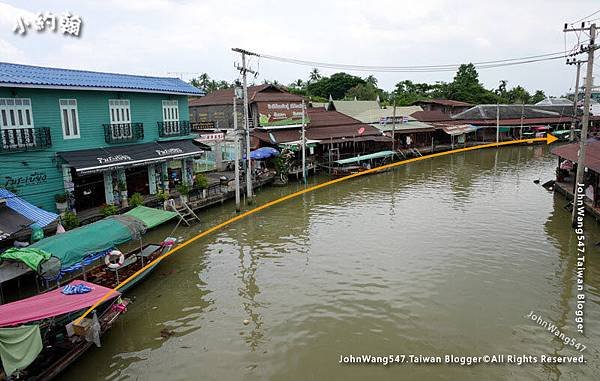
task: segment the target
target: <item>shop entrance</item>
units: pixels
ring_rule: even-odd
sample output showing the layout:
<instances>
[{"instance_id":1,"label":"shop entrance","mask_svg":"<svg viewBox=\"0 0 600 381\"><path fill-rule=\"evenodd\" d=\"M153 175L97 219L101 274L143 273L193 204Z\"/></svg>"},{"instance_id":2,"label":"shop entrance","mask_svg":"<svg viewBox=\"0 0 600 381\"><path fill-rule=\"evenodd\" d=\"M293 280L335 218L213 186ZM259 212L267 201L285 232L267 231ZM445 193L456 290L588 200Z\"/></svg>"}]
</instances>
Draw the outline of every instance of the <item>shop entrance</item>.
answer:
<instances>
[{"instance_id":1,"label":"shop entrance","mask_svg":"<svg viewBox=\"0 0 600 381\"><path fill-rule=\"evenodd\" d=\"M104 186L104 179L102 173L93 174L81 176L77 175L73 168L71 173L74 185L74 190L75 206L76 210L80 211L98 207L105 203L106 201Z\"/></svg>"},{"instance_id":2,"label":"shop entrance","mask_svg":"<svg viewBox=\"0 0 600 381\"><path fill-rule=\"evenodd\" d=\"M135 167L126 169L125 172L127 186L127 190L129 197L135 193L139 193L143 195L148 195L150 192L149 184L148 171L147 167L143 166L144 167Z\"/></svg>"}]
</instances>

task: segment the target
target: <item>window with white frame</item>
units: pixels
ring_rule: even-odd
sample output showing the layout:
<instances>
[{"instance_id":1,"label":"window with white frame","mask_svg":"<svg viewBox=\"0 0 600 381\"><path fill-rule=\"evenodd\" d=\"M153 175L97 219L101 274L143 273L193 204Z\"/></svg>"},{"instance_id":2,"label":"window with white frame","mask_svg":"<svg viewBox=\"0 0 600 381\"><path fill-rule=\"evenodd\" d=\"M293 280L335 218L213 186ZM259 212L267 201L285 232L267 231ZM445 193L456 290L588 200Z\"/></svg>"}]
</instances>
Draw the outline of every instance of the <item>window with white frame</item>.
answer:
<instances>
[{"instance_id":1,"label":"window with white frame","mask_svg":"<svg viewBox=\"0 0 600 381\"><path fill-rule=\"evenodd\" d=\"M0 132L2 136L2 144L5 146L11 146L32 145L35 143L34 138L34 127L33 116L31 106L31 100L28 98L0 98Z\"/></svg>"},{"instance_id":2,"label":"window with white frame","mask_svg":"<svg viewBox=\"0 0 600 381\"><path fill-rule=\"evenodd\" d=\"M60 99L59 102L60 107L63 137L67 139L79 138L80 136L79 122L78 117L77 100L73 99Z\"/></svg>"},{"instance_id":3,"label":"window with white frame","mask_svg":"<svg viewBox=\"0 0 600 381\"><path fill-rule=\"evenodd\" d=\"M167 135L176 134L180 133L179 118L178 100L162 100L163 122L163 132Z\"/></svg>"},{"instance_id":4,"label":"window with white frame","mask_svg":"<svg viewBox=\"0 0 600 381\"><path fill-rule=\"evenodd\" d=\"M110 119L112 138L124 138L132 136L132 132L130 110L130 100L118 99L109 100Z\"/></svg>"},{"instance_id":5,"label":"window with white frame","mask_svg":"<svg viewBox=\"0 0 600 381\"><path fill-rule=\"evenodd\" d=\"M167 122L168 121L179 121L179 117L178 102L177 100L163 100L162 102L163 116L163 121Z\"/></svg>"}]
</instances>

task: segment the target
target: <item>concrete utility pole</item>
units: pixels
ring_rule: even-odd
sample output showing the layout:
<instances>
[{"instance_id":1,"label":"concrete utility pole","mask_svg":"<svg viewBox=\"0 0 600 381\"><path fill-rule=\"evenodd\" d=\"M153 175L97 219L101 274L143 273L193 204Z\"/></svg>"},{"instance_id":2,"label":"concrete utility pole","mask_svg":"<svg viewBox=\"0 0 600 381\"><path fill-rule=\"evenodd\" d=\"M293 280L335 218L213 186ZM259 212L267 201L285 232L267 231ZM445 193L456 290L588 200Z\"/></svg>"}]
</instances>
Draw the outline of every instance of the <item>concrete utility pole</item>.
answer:
<instances>
[{"instance_id":1,"label":"concrete utility pole","mask_svg":"<svg viewBox=\"0 0 600 381\"><path fill-rule=\"evenodd\" d=\"M240 176L239 170L240 150L240 146L239 142L240 132L238 128L238 124L237 109L236 105L237 103L237 98L234 94L233 101L233 107L234 129L234 136L235 162L234 166L235 186L235 206L236 212L240 212L241 209L240 204Z\"/></svg>"},{"instance_id":2,"label":"concrete utility pole","mask_svg":"<svg viewBox=\"0 0 600 381\"><path fill-rule=\"evenodd\" d=\"M392 130L392 151L396 152L395 151L395 134L396 116L396 100L394 99L393 107L393 111Z\"/></svg>"},{"instance_id":3,"label":"concrete utility pole","mask_svg":"<svg viewBox=\"0 0 600 381\"><path fill-rule=\"evenodd\" d=\"M572 61L567 60L567 65L575 64L577 65L576 76L576 80L574 96L573 119L571 124L570 139L572 143L575 139L575 133L577 116L579 92L579 86L580 74L581 64L585 61L572 59Z\"/></svg>"},{"instance_id":4,"label":"concrete utility pole","mask_svg":"<svg viewBox=\"0 0 600 381\"><path fill-rule=\"evenodd\" d=\"M499 124L500 118L499 105L497 102L497 107L496 124L496 143L499 143L499 135L500 129Z\"/></svg>"},{"instance_id":5,"label":"concrete utility pole","mask_svg":"<svg viewBox=\"0 0 600 381\"><path fill-rule=\"evenodd\" d=\"M302 126L301 135L302 145L301 143L302 151L302 167L303 179L305 185L307 182L306 158L306 149L305 128L305 102L306 101L302 100Z\"/></svg>"},{"instance_id":6,"label":"concrete utility pole","mask_svg":"<svg viewBox=\"0 0 600 381\"><path fill-rule=\"evenodd\" d=\"M575 183L575 190L577 189L577 184L583 184L586 152L586 144L588 132L590 102L591 94L591 89L593 85L593 73L594 53L597 48L595 45L596 29L596 24L594 23L587 27L585 27L585 22L581 24L581 28L574 28L568 29L566 24L563 32L572 31L589 31L590 40L588 46L582 49L588 53L587 60L584 105L581 130L580 148L578 158L578 164ZM577 214L576 200L577 196L574 191L572 218L572 225L575 226Z\"/></svg>"},{"instance_id":7,"label":"concrete utility pole","mask_svg":"<svg viewBox=\"0 0 600 381\"><path fill-rule=\"evenodd\" d=\"M247 162L246 171L246 182L247 188L246 192L247 200L248 205L253 203L253 199L252 172L250 156L250 135L249 112L249 105L247 87L247 73L256 74L256 72L247 68L246 65L246 55L257 56L257 54L238 48L231 48L235 52L242 54L242 66L236 66L242 75L243 81L244 120L246 135L246 158Z\"/></svg>"}]
</instances>

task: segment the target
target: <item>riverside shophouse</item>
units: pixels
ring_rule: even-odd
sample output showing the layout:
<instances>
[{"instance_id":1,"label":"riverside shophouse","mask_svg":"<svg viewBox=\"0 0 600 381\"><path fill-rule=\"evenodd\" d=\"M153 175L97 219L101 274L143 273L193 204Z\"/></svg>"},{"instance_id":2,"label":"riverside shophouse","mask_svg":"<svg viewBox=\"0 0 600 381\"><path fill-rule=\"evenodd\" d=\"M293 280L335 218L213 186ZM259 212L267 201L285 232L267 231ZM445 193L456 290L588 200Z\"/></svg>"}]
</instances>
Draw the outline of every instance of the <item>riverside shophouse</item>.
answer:
<instances>
[{"instance_id":1,"label":"riverside shophouse","mask_svg":"<svg viewBox=\"0 0 600 381\"><path fill-rule=\"evenodd\" d=\"M161 189L169 189L182 182L187 183L193 179L191 160L203 153L203 149L193 142L197 135L190 133L188 95L203 95L201 91L177 78L153 77L29 66L0 62L0 188L5 188L32 203L47 210L55 210L55 195L70 192L72 208L79 211L97 207L103 204L115 204L134 193L151 196Z\"/></svg>"}]
</instances>

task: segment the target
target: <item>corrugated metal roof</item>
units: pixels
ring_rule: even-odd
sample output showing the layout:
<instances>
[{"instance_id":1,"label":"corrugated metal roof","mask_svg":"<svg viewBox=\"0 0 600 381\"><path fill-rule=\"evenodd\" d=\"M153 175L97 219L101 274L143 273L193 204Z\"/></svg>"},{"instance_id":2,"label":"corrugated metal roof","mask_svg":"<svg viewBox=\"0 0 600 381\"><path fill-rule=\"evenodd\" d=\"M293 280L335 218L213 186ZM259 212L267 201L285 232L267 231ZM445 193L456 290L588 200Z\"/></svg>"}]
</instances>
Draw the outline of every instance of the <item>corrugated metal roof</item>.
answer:
<instances>
[{"instance_id":1,"label":"corrugated metal roof","mask_svg":"<svg viewBox=\"0 0 600 381\"><path fill-rule=\"evenodd\" d=\"M0 188L0 198L6 199L6 206L32 221L34 221L36 226L44 227L55 221L58 217L58 215L41 209L20 198L11 192L3 188Z\"/></svg>"},{"instance_id":2,"label":"corrugated metal roof","mask_svg":"<svg viewBox=\"0 0 600 381\"><path fill-rule=\"evenodd\" d=\"M596 140L588 140L586 145L585 166L598 173L600 173L600 141ZM571 143L554 148L550 151L555 155L564 158L573 162L578 162L578 157L580 145L579 143Z\"/></svg>"},{"instance_id":3,"label":"corrugated metal roof","mask_svg":"<svg viewBox=\"0 0 600 381\"><path fill-rule=\"evenodd\" d=\"M193 95L204 95L202 91L177 78L167 77L155 77L77 70L43 67L0 62L0 87L17 87L50 88L110 90L133 91Z\"/></svg>"}]
</instances>

